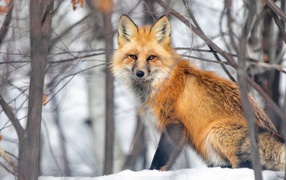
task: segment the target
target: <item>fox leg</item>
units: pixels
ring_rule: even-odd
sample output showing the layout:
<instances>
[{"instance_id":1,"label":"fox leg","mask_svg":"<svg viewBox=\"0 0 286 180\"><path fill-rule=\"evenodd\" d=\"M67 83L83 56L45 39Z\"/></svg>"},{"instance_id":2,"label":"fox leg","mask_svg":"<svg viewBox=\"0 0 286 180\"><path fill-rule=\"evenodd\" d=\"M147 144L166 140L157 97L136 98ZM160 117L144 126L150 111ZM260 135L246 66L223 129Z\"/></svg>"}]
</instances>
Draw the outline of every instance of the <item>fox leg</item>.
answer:
<instances>
[{"instance_id":1,"label":"fox leg","mask_svg":"<svg viewBox=\"0 0 286 180\"><path fill-rule=\"evenodd\" d=\"M154 156L150 169L165 170L169 170L174 162L177 158L181 152L186 142L187 138L186 134L186 130L183 124L179 123L180 124L171 124L167 125L161 136L158 147Z\"/></svg>"}]
</instances>

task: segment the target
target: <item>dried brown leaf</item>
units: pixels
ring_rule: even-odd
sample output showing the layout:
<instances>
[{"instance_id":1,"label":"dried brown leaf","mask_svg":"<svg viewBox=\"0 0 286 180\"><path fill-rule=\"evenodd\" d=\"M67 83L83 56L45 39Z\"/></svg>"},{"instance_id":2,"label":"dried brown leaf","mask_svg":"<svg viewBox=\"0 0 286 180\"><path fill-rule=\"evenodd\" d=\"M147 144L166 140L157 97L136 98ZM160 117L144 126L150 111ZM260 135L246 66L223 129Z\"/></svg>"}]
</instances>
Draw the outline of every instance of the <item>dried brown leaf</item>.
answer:
<instances>
[{"instance_id":1,"label":"dried brown leaf","mask_svg":"<svg viewBox=\"0 0 286 180\"><path fill-rule=\"evenodd\" d=\"M45 105L47 104L47 97L48 95L47 94L43 94L42 100L42 104Z\"/></svg>"},{"instance_id":2,"label":"dried brown leaf","mask_svg":"<svg viewBox=\"0 0 286 180\"><path fill-rule=\"evenodd\" d=\"M110 13L112 11L113 7L113 0L94 0L94 3L98 10L99 10L104 13Z\"/></svg>"},{"instance_id":3,"label":"dried brown leaf","mask_svg":"<svg viewBox=\"0 0 286 180\"><path fill-rule=\"evenodd\" d=\"M5 0L6 4L10 4L12 1L13 0Z\"/></svg>"},{"instance_id":4,"label":"dried brown leaf","mask_svg":"<svg viewBox=\"0 0 286 180\"><path fill-rule=\"evenodd\" d=\"M9 11L10 7L8 6L0 6L0 15L1 15Z\"/></svg>"},{"instance_id":5,"label":"dried brown leaf","mask_svg":"<svg viewBox=\"0 0 286 180\"><path fill-rule=\"evenodd\" d=\"M72 5L72 9L75 10L76 10L77 6L78 3L82 8L83 8L85 4L85 0L71 0Z\"/></svg>"}]
</instances>

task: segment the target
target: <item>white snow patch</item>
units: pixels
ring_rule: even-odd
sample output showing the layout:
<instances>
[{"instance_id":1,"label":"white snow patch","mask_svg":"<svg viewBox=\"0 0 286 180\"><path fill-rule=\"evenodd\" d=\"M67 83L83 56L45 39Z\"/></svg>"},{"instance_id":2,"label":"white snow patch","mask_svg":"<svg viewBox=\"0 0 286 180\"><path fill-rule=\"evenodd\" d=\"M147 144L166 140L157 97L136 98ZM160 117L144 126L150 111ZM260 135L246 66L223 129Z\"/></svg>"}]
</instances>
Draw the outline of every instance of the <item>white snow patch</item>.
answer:
<instances>
[{"instance_id":1,"label":"white snow patch","mask_svg":"<svg viewBox=\"0 0 286 180\"><path fill-rule=\"evenodd\" d=\"M165 172L154 170L146 170L135 172L130 170L126 170L119 173L106 176L96 177L90 178L92 177L40 177L39 180L148 180L187 180L191 179L208 180L210 179L215 180L230 180L228 179L237 180L254 180L254 171L251 169L242 168L242 169L215 168L214 168L204 168L200 169L185 169L173 171L163 171ZM284 172L263 171L263 180L282 180L284 176Z\"/></svg>"}]
</instances>

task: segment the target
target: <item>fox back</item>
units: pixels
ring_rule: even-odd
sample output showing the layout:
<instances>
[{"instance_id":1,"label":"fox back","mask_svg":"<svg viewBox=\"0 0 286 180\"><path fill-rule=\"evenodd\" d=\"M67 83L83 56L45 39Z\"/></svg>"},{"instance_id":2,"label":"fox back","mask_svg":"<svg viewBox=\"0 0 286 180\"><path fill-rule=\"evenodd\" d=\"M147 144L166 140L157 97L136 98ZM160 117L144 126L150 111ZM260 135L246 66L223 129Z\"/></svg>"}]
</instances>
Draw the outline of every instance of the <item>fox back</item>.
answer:
<instances>
[{"instance_id":1,"label":"fox back","mask_svg":"<svg viewBox=\"0 0 286 180\"><path fill-rule=\"evenodd\" d=\"M182 59L171 46L170 32L171 32L170 24L167 17L163 16L159 19L151 26L150 25L139 27L126 15L122 15L119 22L118 29L118 44L119 46L114 55L111 67L114 75L123 80L136 97L136 101L139 114L144 118L148 118L155 119L158 128L162 133L154 158L151 165L151 169L155 169L166 170L170 168L186 144L191 145L209 166L225 166L234 168L243 167L252 167L250 152L250 141L247 127L247 123L244 117L238 88L237 84L218 76L214 73L202 70L192 65L189 61ZM249 96L256 119L256 123L259 130L259 150L262 164L265 169L282 170L285 168L285 155L284 140L278 136L275 128L268 117L256 103L253 98Z\"/></svg>"}]
</instances>

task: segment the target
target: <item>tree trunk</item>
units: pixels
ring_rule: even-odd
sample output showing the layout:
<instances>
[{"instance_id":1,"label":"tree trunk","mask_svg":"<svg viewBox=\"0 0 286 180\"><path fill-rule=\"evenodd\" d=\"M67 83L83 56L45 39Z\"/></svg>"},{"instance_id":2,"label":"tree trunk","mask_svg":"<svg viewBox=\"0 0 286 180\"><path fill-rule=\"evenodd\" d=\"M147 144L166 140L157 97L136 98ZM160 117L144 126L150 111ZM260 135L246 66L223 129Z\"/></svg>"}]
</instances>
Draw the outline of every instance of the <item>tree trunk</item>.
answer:
<instances>
[{"instance_id":1,"label":"tree trunk","mask_svg":"<svg viewBox=\"0 0 286 180\"><path fill-rule=\"evenodd\" d=\"M91 126L93 134L92 142L93 146L93 151L96 163L95 172L96 175L99 176L103 174L104 156L105 151L104 147L105 143L105 108L106 104L105 99L105 89L106 87L105 82L105 66L99 67L90 69L87 74L87 83L88 103L89 121L91 122ZM96 49L105 49L105 42L97 23L96 22L94 28L93 26L94 32L90 39L89 46L90 46ZM91 12L93 16L97 21L99 17L98 12L94 4L94 1L90 0L86 0L87 7L90 9L90 14ZM91 61L86 64L89 68L103 62ZM97 58L103 60L105 59L105 55L104 54L97 56ZM102 22L102 20L99 21Z\"/></svg>"},{"instance_id":2,"label":"tree trunk","mask_svg":"<svg viewBox=\"0 0 286 180\"><path fill-rule=\"evenodd\" d=\"M127 157L124 164L123 169L140 170L146 168L145 166L146 160L146 152L145 133L145 127L140 118L138 114L137 117L137 124L134 137L132 150L130 154ZM136 164L141 158L142 160L142 164L140 168L141 169L137 169L136 167Z\"/></svg>"},{"instance_id":3,"label":"tree trunk","mask_svg":"<svg viewBox=\"0 0 286 180\"><path fill-rule=\"evenodd\" d=\"M265 13L264 22L263 26L264 25L262 33L263 37L262 41L262 45L264 56L264 61L265 63L276 64L281 64L282 60L281 61L282 56L280 57L279 57L282 49L283 43L283 36L281 33L277 34L273 27L274 22L271 14L270 9L266 8L264 9ZM280 93L279 89L280 83L280 72L274 69L273 69L266 71L262 74L263 78L262 87L264 91L268 93L268 94L275 103L279 106ZM267 107L266 110L267 114L268 114L279 131L281 131L281 120L276 114L270 107ZM279 60L276 58L280 58Z\"/></svg>"},{"instance_id":4,"label":"tree trunk","mask_svg":"<svg viewBox=\"0 0 286 180\"><path fill-rule=\"evenodd\" d=\"M245 72L246 67L247 47L248 38L252 28L252 25L255 19L255 16L260 4L259 1L253 2L253 6L249 7L248 11L248 15L246 19L244 27L243 26L242 31L239 44L240 44L238 54L238 63L237 76L240 93L244 116L247 121L250 141L251 141L251 161L253 165L254 172L256 180L262 180L262 167L260 163L258 145L258 141L257 143L258 136L256 124L255 116L250 103L249 98L248 100L247 82L246 78L247 76Z\"/></svg>"},{"instance_id":5,"label":"tree trunk","mask_svg":"<svg viewBox=\"0 0 286 180\"><path fill-rule=\"evenodd\" d=\"M118 140L119 139L114 137L114 129L113 110L109 111L113 108L113 79L110 73L108 68L104 67L104 69L100 67L89 70L88 79L87 81L88 87L89 115L93 131L94 154L97 163L96 170L96 174L101 175L106 172L104 167L106 155L108 154L115 157L106 161L114 161L112 162L107 162L113 164L112 166L113 172L117 172L122 170L122 166L124 159L124 155L122 151L121 144ZM113 31L111 21L109 17L113 6L113 1L109 0L102 1L98 1L86 0L87 6L90 8L91 12L95 18L94 18L97 23L95 23L94 32L90 42L92 47L94 47L97 49L103 49L107 50L106 55L98 56L97 55L98 59L106 59L107 67L110 61L113 48ZM90 62L89 66L95 65L95 64L100 62ZM107 138L110 144L105 148ZM107 119L110 119L109 123L111 126L107 125ZM106 127L109 130L106 133ZM112 143L113 149L110 149ZM109 137L115 140L108 139ZM99 17L103 19L98 20ZM107 114L111 114L108 117ZM104 30L102 33L102 28ZM109 85L106 83L110 83Z\"/></svg>"},{"instance_id":6,"label":"tree trunk","mask_svg":"<svg viewBox=\"0 0 286 180\"><path fill-rule=\"evenodd\" d=\"M40 143L41 121L42 105L43 89L46 61L46 56L48 49L49 42L51 29L51 24L53 4L53 0L42 0L40 5L40 2L36 0L30 0L30 32L31 54L31 62L30 85L29 94L28 111L27 126L24 135L21 139L19 149L19 169L18 176L19 180L37 180L38 178Z\"/></svg>"},{"instance_id":7,"label":"tree trunk","mask_svg":"<svg viewBox=\"0 0 286 180\"><path fill-rule=\"evenodd\" d=\"M64 133L63 128L61 124L60 117L60 110L57 98L57 96L54 96L52 100L52 104L54 107L54 121L59 135L60 143L60 148L59 148L61 152L61 164L63 168L63 174L60 175L64 176L71 176L71 172L69 164L68 156L67 154L66 139Z\"/></svg>"},{"instance_id":8,"label":"tree trunk","mask_svg":"<svg viewBox=\"0 0 286 180\"><path fill-rule=\"evenodd\" d=\"M89 115L89 119L91 123L93 135L92 142L94 148L93 150L96 162L95 173L97 176L102 175L103 171L104 157L105 123L105 81L104 77L105 75L104 71L101 66L97 68L92 69L88 71L87 82L88 104ZM104 49L105 45L104 41L100 39L96 39L95 49ZM92 61L88 63L88 66L94 66L97 62ZM100 55L97 59L105 59L104 55Z\"/></svg>"},{"instance_id":9,"label":"tree trunk","mask_svg":"<svg viewBox=\"0 0 286 180\"><path fill-rule=\"evenodd\" d=\"M113 155L114 147L114 116L113 118L114 112L114 98L113 91L114 93L113 81L113 77L108 66L109 62L111 61L113 48L113 31L111 19L111 12L106 12L108 13L104 13L104 28L106 31L105 37L106 45L106 58L107 62L106 75L106 114L105 141L105 159L104 170L104 174L111 174L113 171L113 163L114 159Z\"/></svg>"}]
</instances>

